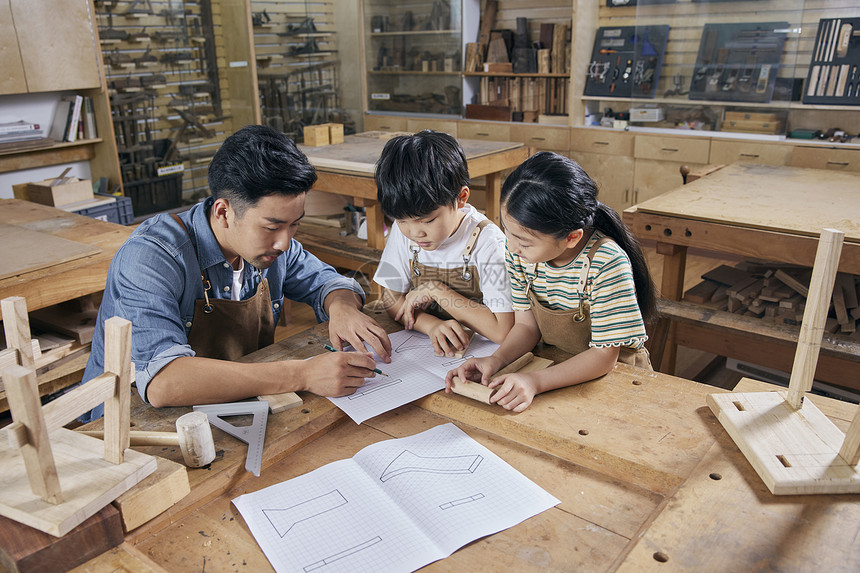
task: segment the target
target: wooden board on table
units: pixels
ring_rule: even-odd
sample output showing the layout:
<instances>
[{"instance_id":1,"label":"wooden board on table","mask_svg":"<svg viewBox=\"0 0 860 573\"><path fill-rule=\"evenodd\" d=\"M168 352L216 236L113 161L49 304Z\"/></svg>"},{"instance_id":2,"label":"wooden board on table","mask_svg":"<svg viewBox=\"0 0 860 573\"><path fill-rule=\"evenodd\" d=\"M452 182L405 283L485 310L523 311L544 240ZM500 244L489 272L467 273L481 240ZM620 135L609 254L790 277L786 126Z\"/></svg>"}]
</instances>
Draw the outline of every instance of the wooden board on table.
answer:
<instances>
[{"instance_id":1,"label":"wooden board on table","mask_svg":"<svg viewBox=\"0 0 860 573\"><path fill-rule=\"evenodd\" d=\"M120 511L123 531L131 531L142 525L168 509L190 493L190 484L185 466L162 457L156 457L157 467L155 471L116 499L112 504Z\"/></svg>"},{"instance_id":2,"label":"wooden board on table","mask_svg":"<svg viewBox=\"0 0 860 573\"><path fill-rule=\"evenodd\" d=\"M786 400L786 391L719 394L708 395L707 403L768 488L774 495L860 493L860 468L850 464L838 454L846 435L818 409L811 400L805 400L797 411Z\"/></svg>"},{"instance_id":3,"label":"wooden board on table","mask_svg":"<svg viewBox=\"0 0 860 573\"><path fill-rule=\"evenodd\" d=\"M104 443L98 439L62 428L50 433L51 448L57 469L63 502L58 504L47 503L32 492L20 452L9 448L4 439L0 446L0 514L55 536L62 536L121 495L154 471L157 465L155 457L130 450L125 450L125 461L121 464L112 464L104 460Z\"/></svg>"},{"instance_id":4,"label":"wooden board on table","mask_svg":"<svg viewBox=\"0 0 860 573\"><path fill-rule=\"evenodd\" d=\"M845 232L845 242L860 242L860 218L856 217L856 211L845 210L847 205L855 205L860 184L860 173L749 164L733 164L686 185L637 205L638 212L665 215L676 215L685 218L817 237L822 228L835 228ZM810 188L816 191L810 196Z\"/></svg>"},{"instance_id":5,"label":"wooden board on table","mask_svg":"<svg viewBox=\"0 0 860 573\"><path fill-rule=\"evenodd\" d=\"M374 137L364 137L360 135L345 136L344 143L320 147L298 146L308 157L309 161L314 167L331 171L357 174L372 177L375 171L375 167L387 140ZM506 150L524 147L520 142L504 142L458 139L468 161L476 158ZM347 195L349 190L344 190Z\"/></svg>"},{"instance_id":6,"label":"wooden board on table","mask_svg":"<svg viewBox=\"0 0 860 573\"><path fill-rule=\"evenodd\" d=\"M93 255L101 252L100 248L69 240L17 226L0 223L0 241L3 245L3 256L0 260L0 279L5 278Z\"/></svg>"}]
</instances>

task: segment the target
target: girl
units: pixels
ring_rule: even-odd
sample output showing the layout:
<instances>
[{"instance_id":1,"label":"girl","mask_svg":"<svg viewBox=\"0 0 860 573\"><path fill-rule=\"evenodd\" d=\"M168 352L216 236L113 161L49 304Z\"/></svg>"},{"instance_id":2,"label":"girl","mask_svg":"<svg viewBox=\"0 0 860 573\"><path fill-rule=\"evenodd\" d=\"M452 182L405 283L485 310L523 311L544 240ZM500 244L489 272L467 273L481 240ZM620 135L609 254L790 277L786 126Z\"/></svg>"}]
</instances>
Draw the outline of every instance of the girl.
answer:
<instances>
[{"instance_id":1,"label":"girl","mask_svg":"<svg viewBox=\"0 0 860 573\"><path fill-rule=\"evenodd\" d=\"M617 360L651 369L644 343L647 338L643 318L650 321L656 313L655 292L641 248L614 210L598 201L596 184L575 161L551 152L540 152L525 161L505 181L501 192L502 221L507 240L506 262L511 281L516 322L497 351L490 357L469 360L447 374L446 391L450 391L453 376L476 381L497 389L491 400L512 411L521 412L527 408L538 393L591 380L609 372ZM541 339L572 354L572 358L546 369L525 374L508 374L490 381L493 374L534 347Z\"/></svg>"}]
</instances>

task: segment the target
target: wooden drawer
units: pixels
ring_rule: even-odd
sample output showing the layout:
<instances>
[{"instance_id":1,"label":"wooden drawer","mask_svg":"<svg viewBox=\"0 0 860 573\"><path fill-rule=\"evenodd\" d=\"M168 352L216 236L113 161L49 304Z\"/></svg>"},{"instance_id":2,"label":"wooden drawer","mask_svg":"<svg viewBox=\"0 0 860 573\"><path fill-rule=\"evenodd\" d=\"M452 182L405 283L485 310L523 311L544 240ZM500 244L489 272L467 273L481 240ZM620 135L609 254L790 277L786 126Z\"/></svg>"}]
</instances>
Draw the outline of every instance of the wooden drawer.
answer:
<instances>
[{"instance_id":1,"label":"wooden drawer","mask_svg":"<svg viewBox=\"0 0 860 573\"><path fill-rule=\"evenodd\" d=\"M570 127L550 127L543 125L511 125L511 140L524 143L527 146L536 148L539 150L548 150L564 152L568 151L569 147L569 141Z\"/></svg>"},{"instance_id":2,"label":"wooden drawer","mask_svg":"<svg viewBox=\"0 0 860 573\"><path fill-rule=\"evenodd\" d=\"M852 150L821 147L795 147L791 156L791 165L797 167L835 170L840 171L860 172L860 150Z\"/></svg>"},{"instance_id":3,"label":"wooden drawer","mask_svg":"<svg viewBox=\"0 0 860 573\"><path fill-rule=\"evenodd\" d=\"M787 165L790 160L792 149L791 145L768 144L745 141L727 141L712 139L710 150L710 164L753 163L768 165Z\"/></svg>"},{"instance_id":4,"label":"wooden drawer","mask_svg":"<svg viewBox=\"0 0 860 573\"><path fill-rule=\"evenodd\" d=\"M573 128L570 133L570 150L575 152L608 154L622 156L633 156L634 137L630 132L589 129L579 129Z\"/></svg>"},{"instance_id":5,"label":"wooden drawer","mask_svg":"<svg viewBox=\"0 0 860 573\"><path fill-rule=\"evenodd\" d=\"M649 159L706 164L709 160L710 146L710 139L703 137L673 137L642 135L637 134L635 138L634 155L637 159Z\"/></svg>"},{"instance_id":6,"label":"wooden drawer","mask_svg":"<svg viewBox=\"0 0 860 573\"><path fill-rule=\"evenodd\" d=\"M454 137L458 137L458 120L444 120L429 118L408 118L406 130L411 133L416 133L423 130L428 129L446 133Z\"/></svg>"},{"instance_id":7,"label":"wooden drawer","mask_svg":"<svg viewBox=\"0 0 860 573\"><path fill-rule=\"evenodd\" d=\"M468 121L460 121L458 127L458 138L463 139L501 141L511 141L511 125L504 123L472 122Z\"/></svg>"},{"instance_id":8,"label":"wooden drawer","mask_svg":"<svg viewBox=\"0 0 860 573\"><path fill-rule=\"evenodd\" d=\"M403 117L386 116L366 114L364 117L364 131L381 131L394 132L407 130L407 118Z\"/></svg>"}]
</instances>

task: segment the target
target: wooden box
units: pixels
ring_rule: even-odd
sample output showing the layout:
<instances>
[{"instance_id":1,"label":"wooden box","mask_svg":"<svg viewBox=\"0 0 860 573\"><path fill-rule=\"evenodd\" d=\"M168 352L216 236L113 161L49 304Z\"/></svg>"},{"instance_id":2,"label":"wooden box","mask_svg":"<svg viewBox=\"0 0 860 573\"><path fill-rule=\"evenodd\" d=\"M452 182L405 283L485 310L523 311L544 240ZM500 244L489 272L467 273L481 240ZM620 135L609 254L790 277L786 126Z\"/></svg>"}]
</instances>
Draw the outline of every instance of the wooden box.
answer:
<instances>
[{"instance_id":1,"label":"wooden box","mask_svg":"<svg viewBox=\"0 0 860 573\"><path fill-rule=\"evenodd\" d=\"M326 123L322 124L309 126L304 127L304 145L315 147L343 143L344 139L344 128L342 123Z\"/></svg>"},{"instance_id":2,"label":"wooden box","mask_svg":"<svg viewBox=\"0 0 860 573\"><path fill-rule=\"evenodd\" d=\"M328 126L329 134L329 143L333 145L343 143L344 139L344 128L343 124L339 123L329 123L327 124L323 124Z\"/></svg>"},{"instance_id":3,"label":"wooden box","mask_svg":"<svg viewBox=\"0 0 860 573\"><path fill-rule=\"evenodd\" d=\"M315 147L329 145L329 130L328 125L325 124L321 125L316 125L306 126L303 128L304 142L305 145Z\"/></svg>"},{"instance_id":4,"label":"wooden box","mask_svg":"<svg viewBox=\"0 0 860 573\"><path fill-rule=\"evenodd\" d=\"M83 201L91 201L94 197L92 185L92 181L87 179L70 178L65 182L52 185L55 179L50 179L39 182L26 184L27 200L51 206L62 206Z\"/></svg>"}]
</instances>

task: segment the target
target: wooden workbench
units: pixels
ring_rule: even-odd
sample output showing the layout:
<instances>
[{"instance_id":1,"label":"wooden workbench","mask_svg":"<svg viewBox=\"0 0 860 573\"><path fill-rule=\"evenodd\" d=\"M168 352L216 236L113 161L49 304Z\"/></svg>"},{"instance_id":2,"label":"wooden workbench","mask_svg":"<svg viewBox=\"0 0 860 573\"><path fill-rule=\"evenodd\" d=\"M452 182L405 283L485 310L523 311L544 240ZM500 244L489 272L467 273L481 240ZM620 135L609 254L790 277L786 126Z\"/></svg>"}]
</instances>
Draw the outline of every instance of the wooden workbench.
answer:
<instances>
[{"instance_id":1,"label":"wooden workbench","mask_svg":"<svg viewBox=\"0 0 860 573\"><path fill-rule=\"evenodd\" d=\"M664 256L661 295L670 301L681 301L687 248L693 247L759 259L813 266L821 228L835 228L845 233L839 267L840 272L860 274L860 173L777 166L735 164L718 169L688 184L625 210L624 221L641 240L656 240L658 253ZM787 372L791 370L798 328L767 326L760 320L682 303L665 304L663 309L673 320L672 338L668 342L661 370L673 372L675 344L680 344ZM815 379L860 391L860 343L845 336L826 334Z\"/></svg>"},{"instance_id":2,"label":"wooden workbench","mask_svg":"<svg viewBox=\"0 0 860 573\"><path fill-rule=\"evenodd\" d=\"M367 243L370 248L380 249L384 247L384 222L380 207L376 201L377 193L374 177L376 163L387 140L378 136L379 131L346 136L343 143L319 147L299 146L316 169L318 178L312 189L335 194L350 196L356 206L364 207L367 220L368 238ZM519 142L499 142L461 139L459 142L465 153L471 178L485 176L487 192L486 213L491 220L499 222L499 205L501 185L501 172L514 168L530 156L530 149Z\"/></svg>"},{"instance_id":3,"label":"wooden workbench","mask_svg":"<svg viewBox=\"0 0 860 573\"><path fill-rule=\"evenodd\" d=\"M425 569L431 571L641 571L654 570L747 571L760 570L805 571L813 567L828 571L857 571L860 565L856 543L860 530L860 495L773 497L706 407L705 396L720 389L619 364L612 373L598 380L538 396L526 413L514 414L458 396L437 393L357 425L325 399L306 394L304 406L269 416L261 478L243 470L247 446L238 440L213 428L218 456L209 468L188 470L193 492L171 509L127 536L125 547L90 562L83 571L114 570L130 550L142 560L170 571L267 571L272 569L231 501L235 497L308 472L330 462L351 457L363 447L380 440L408 436L450 420L560 500L561 504L512 528L477 541ZM246 357L249 362L315 356L327 338L327 325L321 325ZM131 417L137 429L170 430L176 418L189 408L153 409L136 402ZM845 430L856 406L817 398L813 400ZM177 448L141 448L145 451L182 461ZM384 314L371 314L389 329L397 328ZM537 351L556 360L564 357L553 348Z\"/></svg>"},{"instance_id":4,"label":"wooden workbench","mask_svg":"<svg viewBox=\"0 0 860 573\"><path fill-rule=\"evenodd\" d=\"M24 296L27 300L28 311L35 310L84 296L104 291L108 267L115 253L132 232L132 228L87 217L52 207L18 199L0 199L0 223L11 225L97 247L101 251L92 255L0 280L0 299L12 296ZM33 250L40 250L40 245L32 245Z\"/></svg>"},{"instance_id":5,"label":"wooden workbench","mask_svg":"<svg viewBox=\"0 0 860 573\"><path fill-rule=\"evenodd\" d=\"M109 265L115 253L133 231L133 228L99 220L40 204L18 199L0 199L0 224L15 226L28 231L36 231L33 236L48 235L77 242L98 249L94 254L36 269L0 279L0 299L17 296L25 297L29 312L65 302L101 293L104 289ZM41 369L38 374L40 396L50 394L80 380L89 355L89 343L83 347ZM4 392L0 389L0 412L8 409ZM44 250L44 246L37 243L28 246L35 253Z\"/></svg>"}]
</instances>

